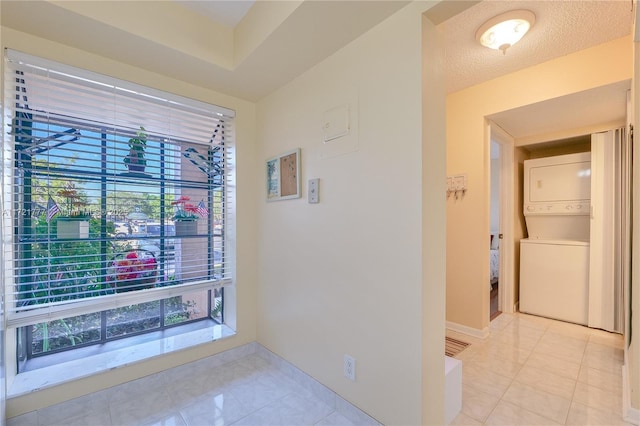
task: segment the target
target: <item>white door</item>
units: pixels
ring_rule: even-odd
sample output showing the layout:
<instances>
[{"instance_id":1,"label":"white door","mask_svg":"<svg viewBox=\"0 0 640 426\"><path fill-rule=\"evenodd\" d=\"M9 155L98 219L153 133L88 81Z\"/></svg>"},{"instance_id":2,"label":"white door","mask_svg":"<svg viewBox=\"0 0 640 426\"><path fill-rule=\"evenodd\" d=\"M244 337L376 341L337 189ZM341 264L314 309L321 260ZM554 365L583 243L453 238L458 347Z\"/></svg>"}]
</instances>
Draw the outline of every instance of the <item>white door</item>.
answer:
<instances>
[{"instance_id":1,"label":"white door","mask_svg":"<svg viewBox=\"0 0 640 426\"><path fill-rule=\"evenodd\" d=\"M591 217L590 230L591 237L589 311L589 327L622 333L623 327L622 306L623 278L619 266L623 256L621 252L621 242L625 240L621 226L621 216L624 212L622 195L624 185L621 166L624 130L618 129L592 135Z\"/></svg>"}]
</instances>

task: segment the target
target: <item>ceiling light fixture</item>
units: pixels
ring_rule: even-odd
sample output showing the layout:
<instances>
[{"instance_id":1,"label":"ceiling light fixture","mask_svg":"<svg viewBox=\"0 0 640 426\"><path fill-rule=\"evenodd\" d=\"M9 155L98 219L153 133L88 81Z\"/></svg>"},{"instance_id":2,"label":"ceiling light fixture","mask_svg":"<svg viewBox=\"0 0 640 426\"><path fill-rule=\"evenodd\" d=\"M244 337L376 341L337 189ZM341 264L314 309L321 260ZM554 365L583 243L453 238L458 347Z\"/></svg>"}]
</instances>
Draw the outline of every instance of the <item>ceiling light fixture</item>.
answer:
<instances>
[{"instance_id":1,"label":"ceiling light fixture","mask_svg":"<svg viewBox=\"0 0 640 426\"><path fill-rule=\"evenodd\" d=\"M505 55L507 49L520 40L535 23L535 14L527 10L514 10L497 16L484 23L476 32L476 38L480 44L489 48L502 51Z\"/></svg>"}]
</instances>

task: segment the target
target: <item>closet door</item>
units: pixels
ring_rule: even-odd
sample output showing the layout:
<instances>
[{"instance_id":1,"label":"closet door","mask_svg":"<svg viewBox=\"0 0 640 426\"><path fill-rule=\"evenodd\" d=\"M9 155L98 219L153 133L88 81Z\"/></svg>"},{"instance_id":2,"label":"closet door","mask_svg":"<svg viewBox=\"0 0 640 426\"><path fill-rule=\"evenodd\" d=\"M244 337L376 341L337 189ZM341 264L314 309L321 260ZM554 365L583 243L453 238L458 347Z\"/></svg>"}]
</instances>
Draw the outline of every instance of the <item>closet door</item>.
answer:
<instances>
[{"instance_id":1,"label":"closet door","mask_svg":"<svg viewBox=\"0 0 640 426\"><path fill-rule=\"evenodd\" d=\"M618 129L592 135L591 158L591 193L590 250L589 287L589 327L598 328L610 331L622 332L622 323L618 320L621 307L621 278L616 266L620 259L619 249L620 237L620 223L619 218L621 197L618 188L620 180L618 175L620 168L620 147L623 129Z\"/></svg>"}]
</instances>

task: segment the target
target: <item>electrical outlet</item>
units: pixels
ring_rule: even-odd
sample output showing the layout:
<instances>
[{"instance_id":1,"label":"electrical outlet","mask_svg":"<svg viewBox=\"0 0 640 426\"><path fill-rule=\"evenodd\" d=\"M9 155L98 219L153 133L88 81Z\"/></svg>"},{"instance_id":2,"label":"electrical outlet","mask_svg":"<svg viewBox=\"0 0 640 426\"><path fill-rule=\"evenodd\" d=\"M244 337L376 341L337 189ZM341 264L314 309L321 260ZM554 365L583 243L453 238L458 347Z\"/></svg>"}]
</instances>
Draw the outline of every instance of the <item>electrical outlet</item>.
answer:
<instances>
[{"instance_id":1,"label":"electrical outlet","mask_svg":"<svg viewBox=\"0 0 640 426\"><path fill-rule=\"evenodd\" d=\"M344 376L349 379L353 381L355 381L356 377L355 376L356 362L354 358L349 355L345 354L344 357L344 367L343 365L344 372Z\"/></svg>"}]
</instances>

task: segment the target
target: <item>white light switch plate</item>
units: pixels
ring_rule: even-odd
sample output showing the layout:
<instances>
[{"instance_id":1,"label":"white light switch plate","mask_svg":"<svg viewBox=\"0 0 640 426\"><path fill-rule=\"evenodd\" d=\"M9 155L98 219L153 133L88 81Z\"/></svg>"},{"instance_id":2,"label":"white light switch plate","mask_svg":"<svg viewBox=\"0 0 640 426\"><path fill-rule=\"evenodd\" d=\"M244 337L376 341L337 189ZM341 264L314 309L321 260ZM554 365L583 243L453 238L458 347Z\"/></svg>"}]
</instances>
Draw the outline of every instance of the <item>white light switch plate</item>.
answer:
<instances>
[{"instance_id":1,"label":"white light switch plate","mask_svg":"<svg viewBox=\"0 0 640 426\"><path fill-rule=\"evenodd\" d=\"M317 178L313 179L309 179L308 184L308 203L315 204L315 203L319 203L319 180L320 179Z\"/></svg>"}]
</instances>

